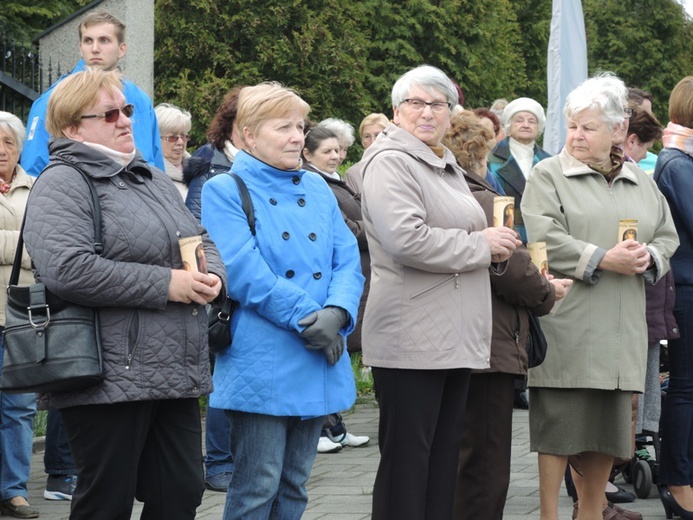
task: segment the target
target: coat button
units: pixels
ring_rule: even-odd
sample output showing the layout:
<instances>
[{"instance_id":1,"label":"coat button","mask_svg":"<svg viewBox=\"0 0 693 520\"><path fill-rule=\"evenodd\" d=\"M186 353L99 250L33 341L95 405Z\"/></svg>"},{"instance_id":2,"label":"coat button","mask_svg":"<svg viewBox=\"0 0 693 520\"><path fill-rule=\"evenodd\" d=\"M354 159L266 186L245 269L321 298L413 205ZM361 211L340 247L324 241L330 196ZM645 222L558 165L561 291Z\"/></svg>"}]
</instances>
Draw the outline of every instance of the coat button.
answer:
<instances>
[{"instance_id":1,"label":"coat button","mask_svg":"<svg viewBox=\"0 0 693 520\"><path fill-rule=\"evenodd\" d=\"M299 198L297 202L300 207L304 207L306 204L306 203L305 199L301 198Z\"/></svg>"},{"instance_id":2,"label":"coat button","mask_svg":"<svg viewBox=\"0 0 693 520\"><path fill-rule=\"evenodd\" d=\"M309 238L311 241L315 241L317 239L317 235L315 233L311 233L309 234Z\"/></svg>"},{"instance_id":3,"label":"coat button","mask_svg":"<svg viewBox=\"0 0 693 520\"><path fill-rule=\"evenodd\" d=\"M674 327L672 330L672 331L674 334L678 334L679 331L677 327Z\"/></svg>"},{"instance_id":4,"label":"coat button","mask_svg":"<svg viewBox=\"0 0 693 520\"><path fill-rule=\"evenodd\" d=\"M288 279L289 277L289 279L294 277L295 273L293 270L287 270L285 274Z\"/></svg>"},{"instance_id":5,"label":"coat button","mask_svg":"<svg viewBox=\"0 0 693 520\"><path fill-rule=\"evenodd\" d=\"M271 205L276 206L277 204L277 203L276 199L272 198L270 198L269 201Z\"/></svg>"},{"instance_id":6,"label":"coat button","mask_svg":"<svg viewBox=\"0 0 693 520\"><path fill-rule=\"evenodd\" d=\"M670 293L671 292L673 292L674 291L674 287L673 286L669 286Z\"/></svg>"},{"instance_id":7,"label":"coat button","mask_svg":"<svg viewBox=\"0 0 693 520\"><path fill-rule=\"evenodd\" d=\"M192 316L198 316L199 312L197 308L194 308L192 311Z\"/></svg>"},{"instance_id":8,"label":"coat button","mask_svg":"<svg viewBox=\"0 0 693 520\"><path fill-rule=\"evenodd\" d=\"M282 237L284 240L288 240L290 238L290 234L286 231L282 233Z\"/></svg>"},{"instance_id":9,"label":"coat button","mask_svg":"<svg viewBox=\"0 0 693 520\"><path fill-rule=\"evenodd\" d=\"M118 186L122 188L125 187L125 183L121 181L118 184Z\"/></svg>"},{"instance_id":10,"label":"coat button","mask_svg":"<svg viewBox=\"0 0 693 520\"><path fill-rule=\"evenodd\" d=\"M293 184L297 185L300 184L300 180L299 176L293 176L292 180Z\"/></svg>"},{"instance_id":11,"label":"coat button","mask_svg":"<svg viewBox=\"0 0 693 520\"><path fill-rule=\"evenodd\" d=\"M322 273L321 272L317 272L313 274L314 279L318 280L321 279L322 275Z\"/></svg>"}]
</instances>

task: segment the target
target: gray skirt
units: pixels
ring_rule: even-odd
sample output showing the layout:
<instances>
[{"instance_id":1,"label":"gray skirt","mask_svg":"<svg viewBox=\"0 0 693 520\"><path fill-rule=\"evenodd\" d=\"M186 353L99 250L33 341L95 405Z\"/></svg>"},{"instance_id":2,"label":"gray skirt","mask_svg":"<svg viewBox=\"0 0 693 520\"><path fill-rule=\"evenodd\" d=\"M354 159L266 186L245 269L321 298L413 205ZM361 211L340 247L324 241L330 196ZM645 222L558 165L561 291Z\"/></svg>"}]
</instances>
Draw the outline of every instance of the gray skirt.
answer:
<instances>
[{"instance_id":1,"label":"gray skirt","mask_svg":"<svg viewBox=\"0 0 693 520\"><path fill-rule=\"evenodd\" d=\"M632 392L611 390L546 388L530 388L529 424L530 428L530 451L563 456L572 455L584 452L597 452L624 459L632 458L633 435L632 424Z\"/></svg>"}]
</instances>

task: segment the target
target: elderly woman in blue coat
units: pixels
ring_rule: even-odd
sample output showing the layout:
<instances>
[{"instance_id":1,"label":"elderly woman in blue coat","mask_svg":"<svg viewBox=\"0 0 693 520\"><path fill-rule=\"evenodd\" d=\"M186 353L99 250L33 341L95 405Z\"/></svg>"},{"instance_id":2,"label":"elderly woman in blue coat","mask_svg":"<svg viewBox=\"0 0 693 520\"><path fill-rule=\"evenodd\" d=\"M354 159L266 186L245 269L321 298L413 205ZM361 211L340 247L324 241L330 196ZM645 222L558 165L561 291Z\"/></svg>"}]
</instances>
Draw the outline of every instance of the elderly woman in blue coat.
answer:
<instances>
[{"instance_id":1,"label":"elderly woman in blue coat","mask_svg":"<svg viewBox=\"0 0 693 520\"><path fill-rule=\"evenodd\" d=\"M488 166L506 195L515 197L515 219L514 217L515 228L521 236L523 243L527 241L525 227L521 211L521 202L527 179L533 166L550 155L535 142L544 130L545 122L544 110L540 104L531 98L518 98L507 104L503 112L503 120L506 137L498 143L489 155Z\"/></svg>"},{"instance_id":2,"label":"elderly woman in blue coat","mask_svg":"<svg viewBox=\"0 0 693 520\"><path fill-rule=\"evenodd\" d=\"M363 284L357 242L345 223L332 192L320 175L300 170L300 154L304 145L303 126L310 107L298 95L276 83L264 83L243 89L239 96L237 122L247 150L237 153L232 170L246 183L254 208L256 235L251 234L235 180L230 175L219 175L207 181L202 192L202 221L218 247L230 275L229 295L240 304L232 319L233 344L217 356L211 405L225 410L231 421L231 447L236 463L227 495L223 520L276 518L284 520L300 519L307 503L305 485L316 455L316 447L325 415L350 408L355 400L355 388L349 357L344 354L345 337L354 328Z\"/></svg>"}]
</instances>

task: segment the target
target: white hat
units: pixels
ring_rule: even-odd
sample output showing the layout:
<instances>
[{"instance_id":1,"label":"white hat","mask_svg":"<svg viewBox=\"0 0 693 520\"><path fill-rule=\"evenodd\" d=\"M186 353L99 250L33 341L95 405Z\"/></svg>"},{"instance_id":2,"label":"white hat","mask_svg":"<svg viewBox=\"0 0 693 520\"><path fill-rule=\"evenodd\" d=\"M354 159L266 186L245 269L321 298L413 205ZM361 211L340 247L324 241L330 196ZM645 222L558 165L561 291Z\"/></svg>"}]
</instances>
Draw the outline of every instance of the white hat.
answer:
<instances>
[{"instance_id":1,"label":"white hat","mask_svg":"<svg viewBox=\"0 0 693 520\"><path fill-rule=\"evenodd\" d=\"M503 112L503 121L506 134L509 134L511 118L518 112L530 112L537 118L538 126L538 135L541 135L545 126L545 114L541 105L536 101L530 98L522 97L514 100L506 106Z\"/></svg>"}]
</instances>

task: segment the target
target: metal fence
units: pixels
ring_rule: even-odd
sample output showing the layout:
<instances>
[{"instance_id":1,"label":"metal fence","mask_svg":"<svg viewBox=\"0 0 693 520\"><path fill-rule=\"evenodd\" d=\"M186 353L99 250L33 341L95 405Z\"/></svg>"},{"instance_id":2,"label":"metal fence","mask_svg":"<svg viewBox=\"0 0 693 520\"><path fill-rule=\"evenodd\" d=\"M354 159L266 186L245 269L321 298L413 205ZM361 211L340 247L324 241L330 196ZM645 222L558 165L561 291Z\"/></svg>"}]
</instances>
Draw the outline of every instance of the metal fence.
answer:
<instances>
[{"instance_id":1,"label":"metal fence","mask_svg":"<svg viewBox=\"0 0 693 520\"><path fill-rule=\"evenodd\" d=\"M33 101L52 84L54 78L60 77L60 70L54 71L50 62L44 72L37 47L27 47L19 44L15 41L9 41L4 34L0 34L0 110L13 113L21 119L26 122Z\"/></svg>"}]
</instances>

